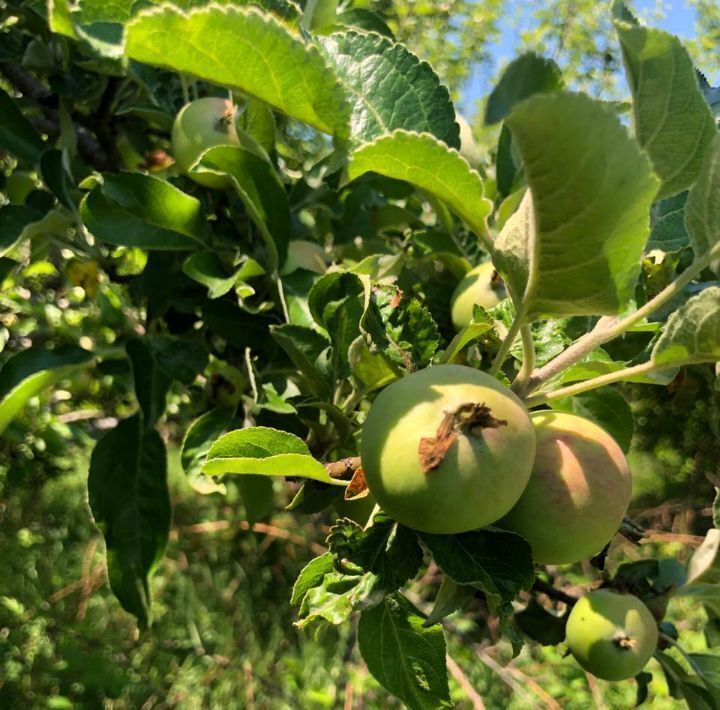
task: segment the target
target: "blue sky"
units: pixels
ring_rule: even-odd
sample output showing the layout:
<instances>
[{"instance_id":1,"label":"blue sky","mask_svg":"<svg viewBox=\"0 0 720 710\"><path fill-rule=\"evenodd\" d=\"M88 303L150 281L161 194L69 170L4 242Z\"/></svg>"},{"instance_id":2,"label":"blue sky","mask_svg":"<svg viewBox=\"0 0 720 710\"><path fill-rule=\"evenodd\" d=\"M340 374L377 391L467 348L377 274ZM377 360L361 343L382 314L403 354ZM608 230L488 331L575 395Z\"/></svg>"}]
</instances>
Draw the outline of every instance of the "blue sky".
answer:
<instances>
[{"instance_id":1,"label":"blue sky","mask_svg":"<svg viewBox=\"0 0 720 710\"><path fill-rule=\"evenodd\" d=\"M660 19L652 16L657 4L655 0L636 0L631 3L637 13L647 20L649 25L675 34L682 38L689 39L695 37L695 9L685 0L665 0L662 4L664 16ZM488 75L493 73L484 69L473 74L463 90L459 109L467 116L474 114L476 101L491 89ZM492 49L492 55L496 67L503 64L514 57L516 44L515 29L511 26L507 26L496 45ZM530 16L534 2L532 1L515 4L526 7L526 15Z\"/></svg>"}]
</instances>

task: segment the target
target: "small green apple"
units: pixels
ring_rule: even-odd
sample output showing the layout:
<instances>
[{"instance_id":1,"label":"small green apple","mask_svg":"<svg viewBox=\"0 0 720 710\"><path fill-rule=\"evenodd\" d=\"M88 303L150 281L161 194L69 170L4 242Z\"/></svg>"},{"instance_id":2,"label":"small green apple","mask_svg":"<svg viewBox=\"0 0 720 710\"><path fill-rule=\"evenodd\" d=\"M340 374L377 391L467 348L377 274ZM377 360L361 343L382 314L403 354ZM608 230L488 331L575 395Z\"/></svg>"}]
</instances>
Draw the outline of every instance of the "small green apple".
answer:
<instances>
[{"instance_id":1,"label":"small green apple","mask_svg":"<svg viewBox=\"0 0 720 710\"><path fill-rule=\"evenodd\" d=\"M537 453L529 483L517 503L498 525L523 535L531 545L535 561L540 564L559 564L576 562L601 551L618 529L627 510L631 495L631 474L623 452L611 436L596 424L585 418L565 412L539 411L531 414L537 441Z\"/></svg>"},{"instance_id":2,"label":"small green apple","mask_svg":"<svg viewBox=\"0 0 720 710\"><path fill-rule=\"evenodd\" d=\"M611 590L601 589L589 593L577 602L569 615L566 628L566 642L573 656L584 669L601 679L616 681L627 679L637 675L644 667L656 649L658 638L657 623L647 608L636 596L617 593Z\"/></svg>"},{"instance_id":3,"label":"small green apple","mask_svg":"<svg viewBox=\"0 0 720 710\"><path fill-rule=\"evenodd\" d=\"M473 308L476 303L486 309L494 307L505 297L504 287L498 278L492 262L484 262L469 271L458 284L452 296L451 303L451 316L454 327L459 331L466 327L472 320Z\"/></svg>"},{"instance_id":4,"label":"small green apple","mask_svg":"<svg viewBox=\"0 0 720 710\"><path fill-rule=\"evenodd\" d=\"M382 509L400 523L425 532L453 534L480 528L496 521L510 510L527 485L535 453L534 430L525 406L510 390L488 374L461 365L438 365L406 376L394 382L381 392L369 410L362 433L361 458L368 487Z\"/></svg>"},{"instance_id":5,"label":"small green apple","mask_svg":"<svg viewBox=\"0 0 720 710\"><path fill-rule=\"evenodd\" d=\"M191 170L205 151L212 147L224 145L239 145L239 140L235 124L233 103L229 100L215 97L206 97L188 103L178 113L172 129L172 148L178 169L199 184L213 188L223 188L229 186L229 179L225 176L206 173L196 173Z\"/></svg>"}]
</instances>

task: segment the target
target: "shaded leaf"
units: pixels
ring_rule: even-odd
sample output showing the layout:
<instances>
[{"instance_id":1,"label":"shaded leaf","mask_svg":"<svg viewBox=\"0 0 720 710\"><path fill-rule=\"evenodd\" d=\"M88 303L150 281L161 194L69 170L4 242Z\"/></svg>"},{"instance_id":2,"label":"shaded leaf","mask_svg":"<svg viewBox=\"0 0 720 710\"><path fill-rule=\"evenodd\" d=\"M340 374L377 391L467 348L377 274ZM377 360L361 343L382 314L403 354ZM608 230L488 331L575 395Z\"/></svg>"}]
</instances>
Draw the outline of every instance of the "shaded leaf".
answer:
<instances>
[{"instance_id":1,"label":"shaded leaf","mask_svg":"<svg viewBox=\"0 0 720 710\"><path fill-rule=\"evenodd\" d=\"M489 240L485 221L491 210L493 204L484 197L484 186L480 176L459 153L442 143L432 135L411 132L404 130L396 130L390 135L381 137L370 143L363 144L351 154L347 175L351 181L368 172L372 172L396 179L403 180L441 200L461 218L479 237Z\"/></svg>"},{"instance_id":2,"label":"shaded leaf","mask_svg":"<svg viewBox=\"0 0 720 710\"><path fill-rule=\"evenodd\" d=\"M656 172L662 181L658 198L674 195L690 186L698 176L703 155L716 132L714 120L699 88L692 60L678 38L663 31L640 26L627 11L622 1L615 0L613 7L615 26L621 45L628 83L632 92L635 133L640 144L650 157Z\"/></svg>"},{"instance_id":3,"label":"shaded leaf","mask_svg":"<svg viewBox=\"0 0 720 710\"><path fill-rule=\"evenodd\" d=\"M111 175L106 174L102 184L97 185L81 202L80 213L85 225L98 239L113 244L150 249L173 250L197 249L203 247L207 236L208 226L199 201L163 180L152 176L139 173L119 173Z\"/></svg>"},{"instance_id":4,"label":"shaded leaf","mask_svg":"<svg viewBox=\"0 0 720 710\"><path fill-rule=\"evenodd\" d=\"M121 422L98 442L92 454L88 480L89 503L94 519L104 536L107 550L108 576L111 588L125 610L134 614L142 627L151 623L151 600L149 580L164 551L168 538L171 512L167 483L167 463L164 443L158 433L143 426L142 417L139 413Z\"/></svg>"},{"instance_id":5,"label":"shaded leaf","mask_svg":"<svg viewBox=\"0 0 720 710\"><path fill-rule=\"evenodd\" d=\"M517 211L506 223L496 242L495 262L505 277L516 303L522 299L530 320L545 316L614 314L622 310L633 295L649 226L648 213L658 185L648 160L631 139L615 114L606 107L584 95L561 92L533 97L516 106L507 120L523 160L530 189Z\"/></svg>"},{"instance_id":6,"label":"shaded leaf","mask_svg":"<svg viewBox=\"0 0 720 710\"><path fill-rule=\"evenodd\" d=\"M397 593L383 599L382 603L362 613L358 629L358 644L363 658L370 672L379 683L413 710L434 710L439 707L451 707L448 684L443 633L439 625L424 628L425 617L401 594Z\"/></svg>"},{"instance_id":7,"label":"shaded leaf","mask_svg":"<svg viewBox=\"0 0 720 710\"><path fill-rule=\"evenodd\" d=\"M15 354L6 361L0 370L0 435L32 397L38 396L43 391L57 382L71 375L81 367L87 364L93 357L92 353L75 346L65 345L52 350L41 348L30 348Z\"/></svg>"},{"instance_id":8,"label":"shaded leaf","mask_svg":"<svg viewBox=\"0 0 720 710\"><path fill-rule=\"evenodd\" d=\"M503 120L509 115L515 105L537 93L549 92L561 89L563 85L562 77L559 68L555 62L530 52L522 55L514 60L505 68L498 83L488 97L485 110L485 124L489 125Z\"/></svg>"}]
</instances>

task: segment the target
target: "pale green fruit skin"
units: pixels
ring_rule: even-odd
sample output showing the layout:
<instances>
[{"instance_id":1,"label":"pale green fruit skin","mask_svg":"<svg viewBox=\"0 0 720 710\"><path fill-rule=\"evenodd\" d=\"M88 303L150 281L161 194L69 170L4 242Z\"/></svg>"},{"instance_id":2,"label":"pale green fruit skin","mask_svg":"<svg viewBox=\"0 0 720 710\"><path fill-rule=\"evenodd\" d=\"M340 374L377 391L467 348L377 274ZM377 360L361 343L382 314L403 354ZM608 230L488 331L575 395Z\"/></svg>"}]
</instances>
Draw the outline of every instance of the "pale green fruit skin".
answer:
<instances>
[{"instance_id":1,"label":"pale green fruit skin","mask_svg":"<svg viewBox=\"0 0 720 710\"><path fill-rule=\"evenodd\" d=\"M458 284L452 296L451 303L451 316L454 327L459 331L468 325L472 319L474 304L479 305L486 309L492 308L500 302L505 295L503 288L493 288L492 279L495 269L492 262L484 262L468 272Z\"/></svg>"},{"instance_id":2,"label":"pale green fruit skin","mask_svg":"<svg viewBox=\"0 0 720 710\"><path fill-rule=\"evenodd\" d=\"M420 531L442 534L453 534L480 528L498 520L513 506L527 484L535 454L534 430L526 409L518 398L495 379L475 369L458 365L439 365L409 375L393 383L382 391L370 408L364 425L361 446L363 468L370 491L384 511L399 522ZM418 448L422 437L434 438L445 413L467 403L485 404L495 418L507 421L507 425L494 428L482 428L479 437L460 432L438 468L425 473L420 463Z\"/></svg>"},{"instance_id":3,"label":"pale green fruit skin","mask_svg":"<svg viewBox=\"0 0 720 710\"><path fill-rule=\"evenodd\" d=\"M611 436L596 424L585 418L565 412L541 411L530 415L536 431L537 449L535 464L527 487L515 506L499 525L522 535L529 541L537 564L560 564L576 562L598 553L617 531L627 510L631 496L631 474L623 452Z\"/></svg>"},{"instance_id":4,"label":"pale green fruit skin","mask_svg":"<svg viewBox=\"0 0 720 710\"><path fill-rule=\"evenodd\" d=\"M581 667L601 679L616 681L631 678L642 670L654 652L658 642L658 631L656 622L648 608L637 597L602 589L589 593L577 602L569 615L566 628L566 642L572 654ZM615 640L622 638L632 639L632 647L622 648Z\"/></svg>"},{"instance_id":5,"label":"pale green fruit skin","mask_svg":"<svg viewBox=\"0 0 720 710\"><path fill-rule=\"evenodd\" d=\"M215 97L206 97L188 103L178 113L174 123L171 136L173 153L178 169L194 181L204 186L214 188L223 188L229 186L229 178L205 173L194 173L190 170L204 151L212 147L223 145L239 145L239 139L233 119L228 122L227 117L232 111L232 104L229 100Z\"/></svg>"}]
</instances>

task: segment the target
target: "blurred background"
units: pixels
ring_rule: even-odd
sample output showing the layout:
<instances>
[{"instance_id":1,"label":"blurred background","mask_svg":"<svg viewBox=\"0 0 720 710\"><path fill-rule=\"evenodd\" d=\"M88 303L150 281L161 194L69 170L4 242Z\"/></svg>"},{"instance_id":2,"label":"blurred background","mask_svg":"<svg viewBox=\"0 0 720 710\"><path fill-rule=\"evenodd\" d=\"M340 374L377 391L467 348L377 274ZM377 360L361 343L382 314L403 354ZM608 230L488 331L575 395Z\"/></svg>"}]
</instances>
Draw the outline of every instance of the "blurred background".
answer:
<instances>
[{"instance_id":1,"label":"blurred background","mask_svg":"<svg viewBox=\"0 0 720 710\"><path fill-rule=\"evenodd\" d=\"M96 439L134 407L129 378L123 391L123 376L108 366L60 385L49 398L35 399L0 442L0 708L396 708L395 702L369 678L354 647L353 628L329 629L315 638L295 629L288 594L298 571L321 550L332 518L329 514L298 517L280 512L290 493L278 482L271 506L248 505L234 482L227 482L227 493L198 493L181 471L178 448L189 419L187 393L173 392L164 434L173 447L170 475L174 520L169 549L153 582L157 618L151 630L140 635L133 618L122 610L106 586L102 539L92 525L84 497L89 454ZM380 12L395 33L446 80L473 130L479 152L492 138L481 125L482 103L504 65L520 51L534 50L558 61L569 85L607 100L627 97L606 4L591 0L548 0L544 2L361 0L353 4ZM695 519L708 515L708 475L715 475L719 452L714 432L720 404L712 370L697 367L669 387L625 387L622 391L632 410L635 428L630 456L635 477L634 520L662 533L641 550L621 540L610 549L610 562L656 555L686 561L700 539L693 534ZM449 650L457 663L451 667L453 697L460 708L630 708L635 702L635 683L611 684L591 679L553 647L527 646L516 660L474 607L450 618ZM35 263L0 287L0 362L20 348L53 340L83 344L105 330L117 335L133 333L137 317L122 288L72 261L61 274L50 261ZM680 35L712 85L720 80L720 5L714 0L664 2L636 1L633 8L650 23ZM670 611L688 651L704 649L704 612L674 600ZM661 673L654 673L649 704L654 708L682 707L668 695ZM438 587L433 568L413 590L419 604L431 602ZM599 578L596 569L564 571L558 581L569 587ZM128 275L142 270L137 252L119 254Z\"/></svg>"}]
</instances>

